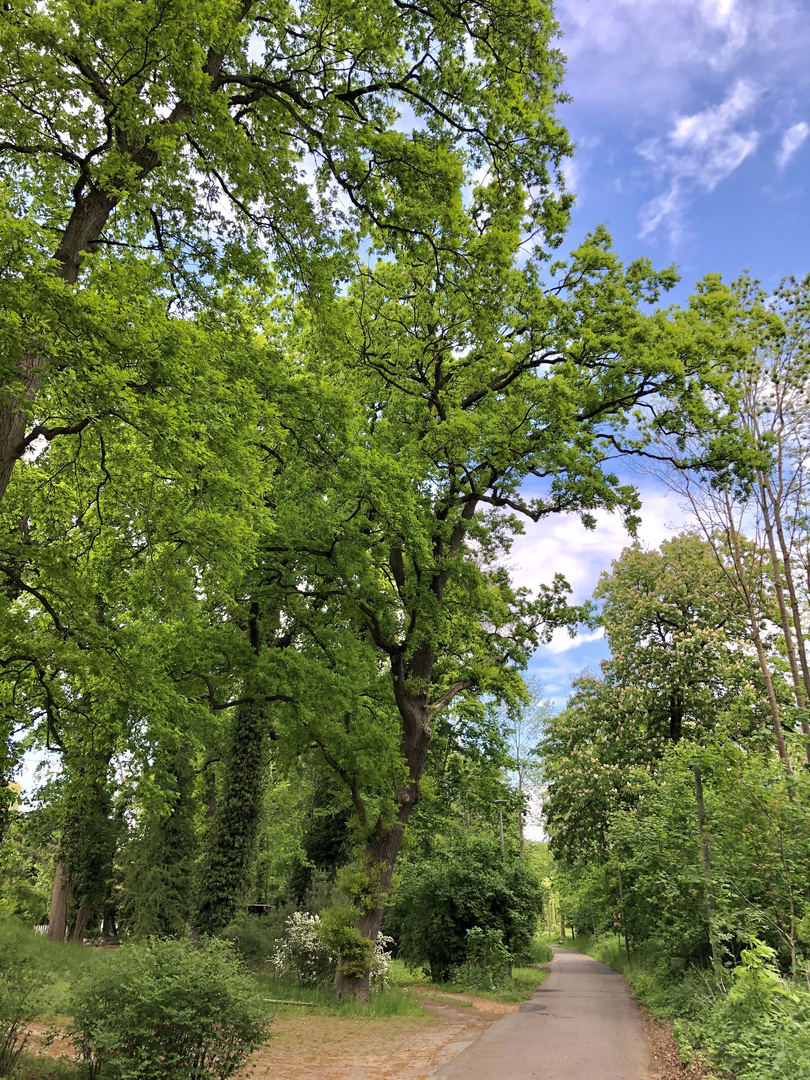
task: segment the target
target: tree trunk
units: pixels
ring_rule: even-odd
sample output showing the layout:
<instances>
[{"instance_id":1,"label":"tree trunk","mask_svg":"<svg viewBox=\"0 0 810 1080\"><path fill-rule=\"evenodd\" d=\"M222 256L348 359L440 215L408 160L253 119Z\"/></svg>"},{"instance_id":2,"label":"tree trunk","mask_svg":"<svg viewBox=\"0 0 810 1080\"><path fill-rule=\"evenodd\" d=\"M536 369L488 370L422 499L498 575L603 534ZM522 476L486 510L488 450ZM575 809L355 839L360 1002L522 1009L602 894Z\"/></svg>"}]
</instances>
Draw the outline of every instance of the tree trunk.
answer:
<instances>
[{"instance_id":1,"label":"tree trunk","mask_svg":"<svg viewBox=\"0 0 810 1080\"><path fill-rule=\"evenodd\" d=\"M706 820L701 769L696 763L693 767L695 782L696 802L698 815L701 855L705 879L705 897L707 912L709 937L713 963L716 967L719 963L719 951L715 941L714 926L714 916L715 904L712 879L712 869L706 825Z\"/></svg>"},{"instance_id":2,"label":"tree trunk","mask_svg":"<svg viewBox=\"0 0 810 1080\"><path fill-rule=\"evenodd\" d=\"M768 492L764 480L760 478L760 498L780 616L781 625L798 708L800 712L800 721L804 735L809 738L805 748L806 759L810 764L810 724L807 713L807 663L804 649L803 630L796 600L789 563L789 551L785 550L783 531L779 525L780 541L785 561L782 567L777 552L768 499ZM789 613L782 581L783 570L791 595L791 610ZM803 658L802 669L800 673L796 646ZM779 507L774 504L774 513L778 521ZM794 646L794 631L797 640Z\"/></svg>"},{"instance_id":3,"label":"tree trunk","mask_svg":"<svg viewBox=\"0 0 810 1080\"><path fill-rule=\"evenodd\" d=\"M740 593L744 601L761 672L764 680L771 718L778 752L785 771L787 782L787 791L791 802L795 802L795 789L793 779L793 771L784 738L779 709L770 668L760 632L760 614L757 608L743 561L738 535L735 525L728 492L724 493L726 512L726 530L730 544L730 548Z\"/></svg>"},{"instance_id":4,"label":"tree trunk","mask_svg":"<svg viewBox=\"0 0 810 1080\"><path fill-rule=\"evenodd\" d=\"M85 899L78 909L70 937L70 942L76 944L83 944L86 928L91 906L91 900Z\"/></svg>"},{"instance_id":5,"label":"tree trunk","mask_svg":"<svg viewBox=\"0 0 810 1080\"><path fill-rule=\"evenodd\" d=\"M60 863L56 866L48 926L48 937L52 940L63 943L67 933L67 918L71 886L70 875Z\"/></svg>"},{"instance_id":6,"label":"tree trunk","mask_svg":"<svg viewBox=\"0 0 810 1080\"><path fill-rule=\"evenodd\" d=\"M519 857L524 860L525 854L524 814L523 791L523 780L522 771L518 772L518 789L519 807L518 814L519 836Z\"/></svg>"},{"instance_id":7,"label":"tree trunk","mask_svg":"<svg viewBox=\"0 0 810 1080\"><path fill-rule=\"evenodd\" d=\"M360 907L355 926L367 941L375 943L379 932L396 859L400 849L406 825L414 806L418 800L415 789L410 786L408 792L399 792L400 808L395 825L386 827L379 822L366 847L364 862L369 895L377 897L377 904L371 909L364 910ZM341 957L335 974L334 989L339 998L365 1004L369 1001L370 985L370 976L368 971L361 977L348 974L341 968L351 957Z\"/></svg>"},{"instance_id":8,"label":"tree trunk","mask_svg":"<svg viewBox=\"0 0 810 1080\"><path fill-rule=\"evenodd\" d=\"M113 938L117 937L117 928L115 922L115 917L113 907L109 904L105 904L103 910L101 934L105 938Z\"/></svg>"},{"instance_id":9,"label":"tree trunk","mask_svg":"<svg viewBox=\"0 0 810 1080\"><path fill-rule=\"evenodd\" d=\"M379 819L368 840L364 860L365 871L364 895L376 897L374 908L368 908L368 901L360 897L353 898L358 914L354 925L368 942L375 942L379 931L396 859L400 849L406 825L413 809L419 800L419 781L423 771L432 734L430 723L435 711L427 704L429 676L434 660L432 649L415 650L411 663L411 678L415 667L427 671L428 677L419 680L423 689L415 696L407 689L404 668L401 662L393 673L395 694L403 724L400 751L408 766L408 782L395 793L395 800L399 807L395 823L389 826ZM334 988L339 999L368 1003L371 979L367 970L363 976L349 974L344 970L353 958L341 956L335 975Z\"/></svg>"},{"instance_id":10,"label":"tree trunk","mask_svg":"<svg viewBox=\"0 0 810 1080\"><path fill-rule=\"evenodd\" d=\"M19 385L19 392L11 395L4 401L0 402L0 501L2 501L11 478L16 461L22 456L22 448L26 434L31 409L41 384L41 368L33 355L26 351L15 373L15 378Z\"/></svg>"}]
</instances>

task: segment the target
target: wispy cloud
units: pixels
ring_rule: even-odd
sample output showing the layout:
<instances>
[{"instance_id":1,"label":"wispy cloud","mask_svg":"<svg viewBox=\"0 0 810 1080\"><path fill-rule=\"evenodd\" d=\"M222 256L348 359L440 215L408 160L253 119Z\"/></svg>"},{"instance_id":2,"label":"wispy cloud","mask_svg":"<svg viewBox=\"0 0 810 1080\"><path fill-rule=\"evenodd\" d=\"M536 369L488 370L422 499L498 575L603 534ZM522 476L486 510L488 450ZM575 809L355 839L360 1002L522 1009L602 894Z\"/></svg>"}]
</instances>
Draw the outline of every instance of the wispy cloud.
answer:
<instances>
[{"instance_id":1,"label":"wispy cloud","mask_svg":"<svg viewBox=\"0 0 810 1080\"><path fill-rule=\"evenodd\" d=\"M801 121L788 128L783 134L781 147L776 159L778 167L782 170L799 149L810 134L810 126L807 122Z\"/></svg>"},{"instance_id":2,"label":"wispy cloud","mask_svg":"<svg viewBox=\"0 0 810 1080\"><path fill-rule=\"evenodd\" d=\"M806 6L796 0L770 0L765 6L758 0L679 0L676 4L655 0L557 0L557 14L563 33L562 47L571 62L569 70L575 75L572 89L577 101L597 97L605 109L630 113L634 117L653 114L691 96L696 78L714 80L720 75L746 74L760 82L807 81L806 51L810 26ZM593 69L604 73L596 86L590 76Z\"/></svg>"},{"instance_id":3,"label":"wispy cloud","mask_svg":"<svg viewBox=\"0 0 810 1080\"><path fill-rule=\"evenodd\" d=\"M712 191L729 176L756 150L761 135L749 123L762 92L750 81L739 79L724 101L694 114L679 117L666 137L648 139L637 148L641 155L667 183L665 190L641 208L641 237L647 236L664 227L673 243L677 243L683 232L683 215L697 193Z\"/></svg>"}]
</instances>

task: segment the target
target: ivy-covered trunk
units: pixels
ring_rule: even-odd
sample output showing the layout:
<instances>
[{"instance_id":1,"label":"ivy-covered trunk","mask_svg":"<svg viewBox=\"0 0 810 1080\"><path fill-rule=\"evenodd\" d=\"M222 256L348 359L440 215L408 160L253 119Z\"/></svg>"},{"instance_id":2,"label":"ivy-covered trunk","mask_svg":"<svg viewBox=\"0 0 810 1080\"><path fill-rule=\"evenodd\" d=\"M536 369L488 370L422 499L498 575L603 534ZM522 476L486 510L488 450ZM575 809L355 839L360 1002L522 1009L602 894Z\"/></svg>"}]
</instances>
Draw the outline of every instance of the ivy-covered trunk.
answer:
<instances>
[{"instance_id":1,"label":"ivy-covered trunk","mask_svg":"<svg viewBox=\"0 0 810 1080\"><path fill-rule=\"evenodd\" d=\"M118 823L112 818L112 804L108 784L108 775L112 753L111 746L97 751L91 746L84 746L64 756L66 782L62 808L64 816L50 910L48 936L57 941L82 942L90 914L99 908L107 893L112 873Z\"/></svg>"},{"instance_id":2,"label":"ivy-covered trunk","mask_svg":"<svg viewBox=\"0 0 810 1080\"><path fill-rule=\"evenodd\" d=\"M194 926L198 932L211 934L222 930L235 916L239 897L254 853L267 770L268 712L266 706L248 702L237 708L231 732L224 773L221 797L217 800L215 812L207 838L198 881L198 900Z\"/></svg>"}]
</instances>

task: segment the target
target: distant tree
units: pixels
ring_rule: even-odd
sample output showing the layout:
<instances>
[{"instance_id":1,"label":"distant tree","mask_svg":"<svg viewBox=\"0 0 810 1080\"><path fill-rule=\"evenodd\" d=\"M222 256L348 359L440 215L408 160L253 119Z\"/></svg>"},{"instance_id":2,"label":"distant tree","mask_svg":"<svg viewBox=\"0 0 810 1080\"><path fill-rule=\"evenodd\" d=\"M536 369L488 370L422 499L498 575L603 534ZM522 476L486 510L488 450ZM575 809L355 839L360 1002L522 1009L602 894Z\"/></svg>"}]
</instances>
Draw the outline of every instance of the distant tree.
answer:
<instances>
[{"instance_id":1,"label":"distant tree","mask_svg":"<svg viewBox=\"0 0 810 1080\"><path fill-rule=\"evenodd\" d=\"M520 857L524 858L525 848L524 827L530 802L538 797L541 784L542 770L537 750L548 723L555 711L552 703L542 698L543 687L539 679L530 677L527 681L528 700L501 709L500 717L511 758L510 771L515 777L519 807L517 812L520 847Z\"/></svg>"},{"instance_id":2,"label":"distant tree","mask_svg":"<svg viewBox=\"0 0 810 1080\"><path fill-rule=\"evenodd\" d=\"M141 807L134 825L134 834L121 852L121 887L118 899L117 916L124 933L134 938L179 937L187 933L191 917L194 861L197 850L193 788L194 777L192 764L187 748L181 748L170 758L167 753L154 768L153 783L162 796L156 804Z\"/></svg>"},{"instance_id":3,"label":"distant tree","mask_svg":"<svg viewBox=\"0 0 810 1080\"><path fill-rule=\"evenodd\" d=\"M603 602L600 618L611 649L610 659L602 662L601 678L587 673L577 678L567 708L549 720L541 747L544 781L544 815L556 856L579 865L606 857L610 816L635 804L642 777L654 774L667 747L684 739L700 745L718 731L762 745L767 723L759 672L749 649L745 609L714 556L711 546L691 533L666 541L658 551L644 551L636 545L625 550L608 575L604 573L594 595Z\"/></svg>"}]
</instances>

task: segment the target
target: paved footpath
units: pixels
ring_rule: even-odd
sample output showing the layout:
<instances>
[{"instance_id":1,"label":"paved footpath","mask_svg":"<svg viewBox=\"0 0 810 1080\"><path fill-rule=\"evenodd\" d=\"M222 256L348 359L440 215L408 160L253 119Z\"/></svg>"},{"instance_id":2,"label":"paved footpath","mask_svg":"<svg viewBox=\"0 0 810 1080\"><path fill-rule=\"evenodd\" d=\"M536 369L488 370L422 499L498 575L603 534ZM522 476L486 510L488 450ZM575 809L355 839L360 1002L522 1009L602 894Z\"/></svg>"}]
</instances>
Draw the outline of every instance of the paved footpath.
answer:
<instances>
[{"instance_id":1,"label":"paved footpath","mask_svg":"<svg viewBox=\"0 0 810 1080\"><path fill-rule=\"evenodd\" d=\"M608 967L582 954L555 947L550 977L518 1011L503 1017L434 1074L434 1080L641 1080L657 1075L645 1041L640 1013L623 978Z\"/></svg>"}]
</instances>

